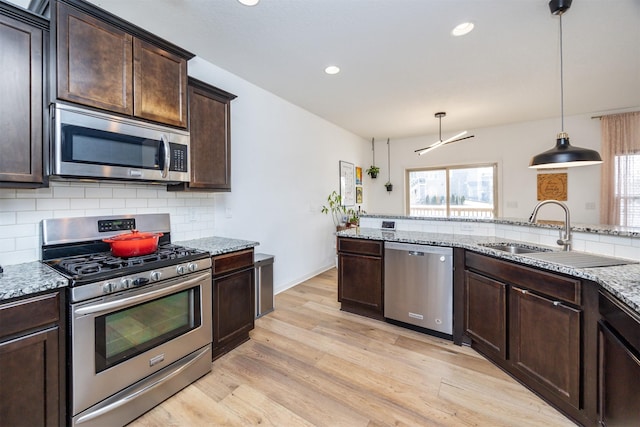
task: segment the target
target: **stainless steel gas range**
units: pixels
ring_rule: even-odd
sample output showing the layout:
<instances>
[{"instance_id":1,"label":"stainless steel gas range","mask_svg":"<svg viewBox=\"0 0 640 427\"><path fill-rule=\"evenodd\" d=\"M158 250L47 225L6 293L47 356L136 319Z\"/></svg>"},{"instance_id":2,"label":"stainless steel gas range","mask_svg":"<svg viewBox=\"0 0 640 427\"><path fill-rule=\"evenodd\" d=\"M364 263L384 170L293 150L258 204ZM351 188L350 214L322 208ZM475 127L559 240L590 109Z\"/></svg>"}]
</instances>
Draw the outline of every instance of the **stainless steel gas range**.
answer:
<instances>
[{"instance_id":1,"label":"stainless steel gas range","mask_svg":"<svg viewBox=\"0 0 640 427\"><path fill-rule=\"evenodd\" d=\"M211 312L211 259L208 252L171 244L169 214L146 214L117 216L52 219L42 221L42 261L69 279L68 300L68 343L70 398L69 404L70 424L81 426L109 426L124 425L211 370L211 347L212 335ZM110 256L109 245L101 240L132 230L163 233L156 251L147 255L125 258Z\"/></svg>"}]
</instances>

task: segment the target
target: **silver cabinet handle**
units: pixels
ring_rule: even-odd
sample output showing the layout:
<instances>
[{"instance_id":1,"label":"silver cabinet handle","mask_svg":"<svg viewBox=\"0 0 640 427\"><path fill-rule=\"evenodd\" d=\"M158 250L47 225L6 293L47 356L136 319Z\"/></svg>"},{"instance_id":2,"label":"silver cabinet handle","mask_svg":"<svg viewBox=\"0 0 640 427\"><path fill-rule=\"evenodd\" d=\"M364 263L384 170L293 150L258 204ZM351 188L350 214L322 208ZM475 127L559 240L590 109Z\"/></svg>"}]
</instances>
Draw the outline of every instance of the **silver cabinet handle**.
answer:
<instances>
[{"instance_id":1,"label":"silver cabinet handle","mask_svg":"<svg viewBox=\"0 0 640 427\"><path fill-rule=\"evenodd\" d=\"M561 304L561 302L559 301L553 301L553 305L556 306L560 306Z\"/></svg>"},{"instance_id":2,"label":"silver cabinet handle","mask_svg":"<svg viewBox=\"0 0 640 427\"><path fill-rule=\"evenodd\" d=\"M408 254L410 256L424 256L424 254L423 252L413 251L409 251Z\"/></svg>"}]
</instances>

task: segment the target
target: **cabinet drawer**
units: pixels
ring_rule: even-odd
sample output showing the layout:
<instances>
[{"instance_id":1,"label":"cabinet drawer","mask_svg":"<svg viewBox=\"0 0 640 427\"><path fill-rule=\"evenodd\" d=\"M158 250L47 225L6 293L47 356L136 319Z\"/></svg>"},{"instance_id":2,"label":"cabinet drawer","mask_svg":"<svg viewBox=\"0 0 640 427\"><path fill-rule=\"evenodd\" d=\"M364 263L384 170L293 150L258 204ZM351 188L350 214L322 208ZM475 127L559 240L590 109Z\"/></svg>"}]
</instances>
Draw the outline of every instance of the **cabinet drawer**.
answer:
<instances>
[{"instance_id":1,"label":"cabinet drawer","mask_svg":"<svg viewBox=\"0 0 640 427\"><path fill-rule=\"evenodd\" d=\"M212 257L213 275L219 275L228 272L244 268L253 266L253 249L249 249L230 253Z\"/></svg>"},{"instance_id":2,"label":"cabinet drawer","mask_svg":"<svg viewBox=\"0 0 640 427\"><path fill-rule=\"evenodd\" d=\"M542 271L517 264L500 260L468 251L467 250L465 258L466 267L506 282L520 286L546 295L552 298L562 300L577 305L581 305L581 284L580 280L565 277Z\"/></svg>"},{"instance_id":3,"label":"cabinet drawer","mask_svg":"<svg viewBox=\"0 0 640 427\"><path fill-rule=\"evenodd\" d=\"M0 306L0 325L2 325L2 330L0 333L0 338L37 328L46 325L57 323L59 319L59 292L7 303Z\"/></svg>"},{"instance_id":4,"label":"cabinet drawer","mask_svg":"<svg viewBox=\"0 0 640 427\"><path fill-rule=\"evenodd\" d=\"M383 242L379 241L359 239L339 238L338 241L338 252L347 252L368 255L378 256L382 256L383 250Z\"/></svg>"},{"instance_id":5,"label":"cabinet drawer","mask_svg":"<svg viewBox=\"0 0 640 427\"><path fill-rule=\"evenodd\" d=\"M632 314L630 310L622 307L623 306L615 301L600 291L599 298L599 310L604 320L610 324L631 346L633 346L636 352L640 353L640 319Z\"/></svg>"}]
</instances>

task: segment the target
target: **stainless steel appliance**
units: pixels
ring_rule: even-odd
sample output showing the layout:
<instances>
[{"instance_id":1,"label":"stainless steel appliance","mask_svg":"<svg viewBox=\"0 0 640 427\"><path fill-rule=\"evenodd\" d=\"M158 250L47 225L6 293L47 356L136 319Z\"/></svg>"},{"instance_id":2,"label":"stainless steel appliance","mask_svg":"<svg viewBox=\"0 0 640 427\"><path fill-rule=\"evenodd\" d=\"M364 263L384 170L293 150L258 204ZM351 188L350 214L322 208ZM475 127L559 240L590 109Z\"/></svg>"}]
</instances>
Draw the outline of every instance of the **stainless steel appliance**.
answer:
<instances>
[{"instance_id":1,"label":"stainless steel appliance","mask_svg":"<svg viewBox=\"0 0 640 427\"><path fill-rule=\"evenodd\" d=\"M211 260L208 252L171 244L169 214L138 215L52 219L42 221L42 260L69 279L68 297L69 305L68 323L70 400L69 404L70 424L81 426L105 426L124 425L211 370L212 323ZM101 239L133 229L163 233L157 251L151 254L128 258L118 258L110 254L108 244Z\"/></svg>"},{"instance_id":2,"label":"stainless steel appliance","mask_svg":"<svg viewBox=\"0 0 640 427\"><path fill-rule=\"evenodd\" d=\"M257 253L254 255L255 281L255 318L258 318L274 310L274 293L273 272L274 256L272 255L261 253Z\"/></svg>"},{"instance_id":3,"label":"stainless steel appliance","mask_svg":"<svg viewBox=\"0 0 640 427\"><path fill-rule=\"evenodd\" d=\"M384 314L385 318L428 329L436 335L451 339L453 331L453 252L451 248L422 245L391 242L385 242L385 271Z\"/></svg>"},{"instance_id":4,"label":"stainless steel appliance","mask_svg":"<svg viewBox=\"0 0 640 427\"><path fill-rule=\"evenodd\" d=\"M189 159L190 137L187 131L130 119L57 102L51 108L54 131L51 172L53 176L168 182L189 182Z\"/></svg>"}]
</instances>

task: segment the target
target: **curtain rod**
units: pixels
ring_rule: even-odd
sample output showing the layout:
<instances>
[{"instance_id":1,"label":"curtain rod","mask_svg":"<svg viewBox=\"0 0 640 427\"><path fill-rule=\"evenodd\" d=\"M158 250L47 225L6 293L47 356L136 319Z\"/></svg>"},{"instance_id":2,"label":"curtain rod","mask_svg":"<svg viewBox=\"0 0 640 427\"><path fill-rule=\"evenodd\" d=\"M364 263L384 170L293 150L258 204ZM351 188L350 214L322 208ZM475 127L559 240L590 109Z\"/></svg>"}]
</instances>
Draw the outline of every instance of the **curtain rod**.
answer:
<instances>
[{"instance_id":1,"label":"curtain rod","mask_svg":"<svg viewBox=\"0 0 640 427\"><path fill-rule=\"evenodd\" d=\"M640 112L640 110L638 111L625 111L616 113L604 114L595 116L591 116L591 119L600 119L603 117L605 117L611 115L626 114L631 113L635 113Z\"/></svg>"}]
</instances>

